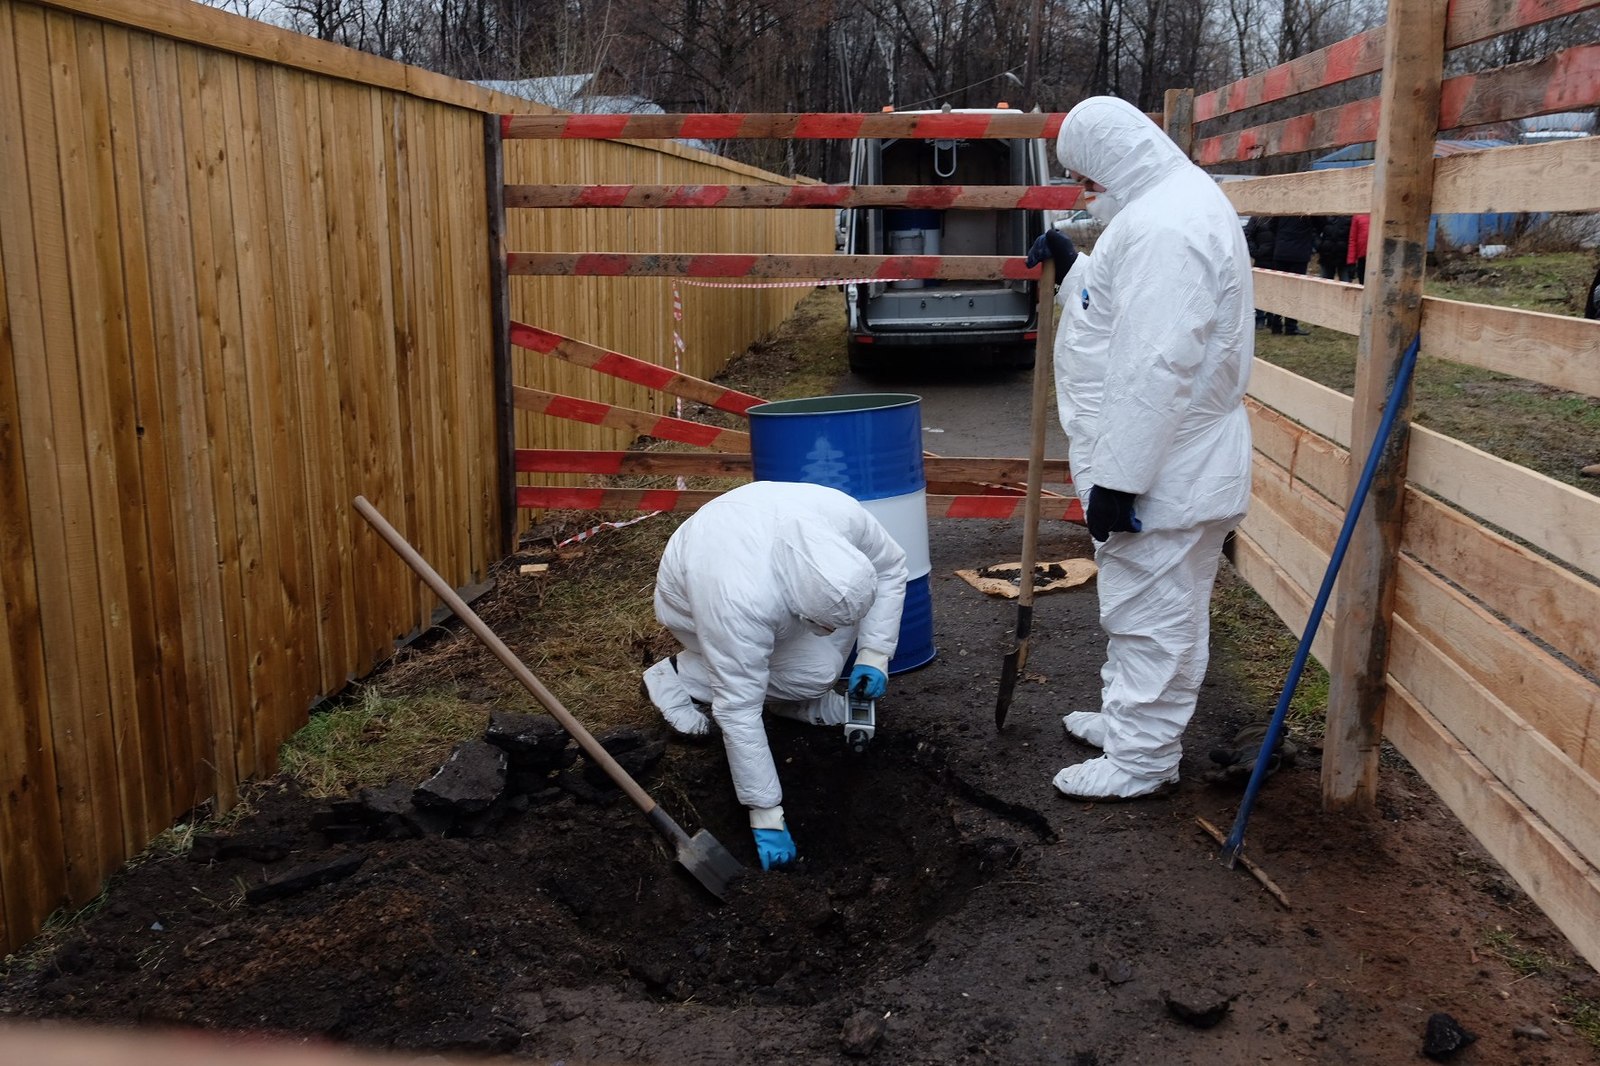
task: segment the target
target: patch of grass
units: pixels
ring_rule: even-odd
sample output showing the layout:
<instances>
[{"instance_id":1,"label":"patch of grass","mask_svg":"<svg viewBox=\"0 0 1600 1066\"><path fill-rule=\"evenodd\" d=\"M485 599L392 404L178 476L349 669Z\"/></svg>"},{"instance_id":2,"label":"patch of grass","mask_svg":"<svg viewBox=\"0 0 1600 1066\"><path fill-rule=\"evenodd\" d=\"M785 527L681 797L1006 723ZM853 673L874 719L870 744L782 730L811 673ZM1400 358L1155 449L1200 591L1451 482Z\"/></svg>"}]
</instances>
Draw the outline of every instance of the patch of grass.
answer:
<instances>
[{"instance_id":1,"label":"patch of grass","mask_svg":"<svg viewBox=\"0 0 1600 1066\"><path fill-rule=\"evenodd\" d=\"M1560 1005L1562 1020L1573 1027L1593 1048L1600 1049L1600 1004L1574 996L1568 995L1562 999Z\"/></svg>"},{"instance_id":2,"label":"patch of grass","mask_svg":"<svg viewBox=\"0 0 1600 1066\"><path fill-rule=\"evenodd\" d=\"M1580 477L1579 470L1600 459L1595 440L1600 431L1600 400L1430 356L1448 353L1426 353L1418 362L1412 388L1412 417L1414 422L1588 492L1600 492L1595 479ZM1566 314L1579 314L1594 267L1592 257L1581 252L1446 265L1444 278L1429 278L1428 295ZM1275 336L1260 330L1256 335L1258 357L1345 394L1353 393L1358 338L1313 326L1309 337Z\"/></svg>"},{"instance_id":3,"label":"patch of grass","mask_svg":"<svg viewBox=\"0 0 1600 1066\"><path fill-rule=\"evenodd\" d=\"M456 742L482 732L486 723L484 709L449 695L430 693L413 696L385 696L377 686L368 685L350 702L318 713L279 749L281 769L315 797L340 796L362 786L383 784L408 773L419 777L443 760Z\"/></svg>"},{"instance_id":4,"label":"patch of grass","mask_svg":"<svg viewBox=\"0 0 1600 1066\"><path fill-rule=\"evenodd\" d=\"M1298 634L1289 631L1271 608L1230 566L1220 568L1211 606L1211 645L1210 668L1239 690L1241 702L1270 711L1276 708L1298 643ZM1307 661L1290 702L1287 721L1295 737L1316 738L1323 734L1330 676L1314 659Z\"/></svg>"},{"instance_id":5,"label":"patch of grass","mask_svg":"<svg viewBox=\"0 0 1600 1066\"><path fill-rule=\"evenodd\" d=\"M1501 959L1515 972L1522 976L1531 976L1535 974L1556 971L1566 967L1563 961L1539 949L1525 947L1518 943L1514 935L1500 926L1483 935L1483 948L1486 953Z\"/></svg>"}]
</instances>

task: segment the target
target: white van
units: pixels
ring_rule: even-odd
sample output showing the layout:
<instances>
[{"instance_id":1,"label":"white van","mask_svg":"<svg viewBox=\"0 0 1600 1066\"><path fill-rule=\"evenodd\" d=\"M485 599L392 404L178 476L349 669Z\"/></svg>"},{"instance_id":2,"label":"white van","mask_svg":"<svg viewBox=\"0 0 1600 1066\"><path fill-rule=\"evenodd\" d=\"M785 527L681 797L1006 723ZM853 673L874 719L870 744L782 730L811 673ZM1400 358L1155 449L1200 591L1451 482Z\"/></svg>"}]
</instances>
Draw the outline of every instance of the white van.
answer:
<instances>
[{"instance_id":1,"label":"white van","mask_svg":"<svg viewBox=\"0 0 1600 1066\"><path fill-rule=\"evenodd\" d=\"M1020 368L1032 367L1037 327L1037 283L1029 281L928 280L845 285L850 369L862 374L914 368L936 350ZM1038 139L978 139L966 140L860 139L853 142L850 163L851 185L1044 185L1049 182L1046 142ZM1022 256L1047 224L1046 212L1025 209L928 211L855 207L846 211L844 253L868 255ZM999 114L1004 111L976 109L958 113Z\"/></svg>"}]
</instances>

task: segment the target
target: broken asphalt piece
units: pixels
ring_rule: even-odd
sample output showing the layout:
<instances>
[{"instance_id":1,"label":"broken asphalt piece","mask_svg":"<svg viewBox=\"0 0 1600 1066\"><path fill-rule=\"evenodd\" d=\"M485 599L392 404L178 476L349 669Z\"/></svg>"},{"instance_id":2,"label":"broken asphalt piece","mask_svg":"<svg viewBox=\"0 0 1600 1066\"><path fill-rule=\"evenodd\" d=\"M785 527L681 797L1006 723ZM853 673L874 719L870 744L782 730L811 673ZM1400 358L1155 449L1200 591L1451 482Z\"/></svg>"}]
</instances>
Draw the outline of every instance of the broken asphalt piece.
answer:
<instances>
[{"instance_id":1,"label":"broken asphalt piece","mask_svg":"<svg viewBox=\"0 0 1600 1066\"><path fill-rule=\"evenodd\" d=\"M1451 1058L1477 1039L1476 1035L1467 1031L1450 1014L1439 1012L1429 1016L1426 1024L1422 1052L1425 1056L1436 1061L1444 1061Z\"/></svg>"},{"instance_id":2,"label":"broken asphalt piece","mask_svg":"<svg viewBox=\"0 0 1600 1066\"><path fill-rule=\"evenodd\" d=\"M328 859L298 866L278 876L248 889L245 896L246 902L256 904L286 897L343 879L355 873L365 861L365 853L351 852Z\"/></svg>"},{"instance_id":3,"label":"broken asphalt piece","mask_svg":"<svg viewBox=\"0 0 1600 1066\"><path fill-rule=\"evenodd\" d=\"M877 1012L863 1009L852 1014L843 1024L840 1035L840 1049L842 1053L855 1057L866 1057L876 1049L887 1029L886 1020Z\"/></svg>"},{"instance_id":4,"label":"broken asphalt piece","mask_svg":"<svg viewBox=\"0 0 1600 1066\"><path fill-rule=\"evenodd\" d=\"M507 756L498 747L481 740L469 740L458 745L449 758L431 778L416 787L412 798L416 806L460 814L472 814L488 809L505 789L507 770Z\"/></svg>"},{"instance_id":5,"label":"broken asphalt piece","mask_svg":"<svg viewBox=\"0 0 1600 1066\"><path fill-rule=\"evenodd\" d=\"M286 839L263 836L233 836L222 834L195 834L188 855L189 861L201 863L239 858L266 863L279 861L287 856L291 849Z\"/></svg>"},{"instance_id":6,"label":"broken asphalt piece","mask_svg":"<svg viewBox=\"0 0 1600 1066\"><path fill-rule=\"evenodd\" d=\"M549 715L531 715L494 710L483 739L505 752L514 770L546 774L565 768L575 761L577 749L570 747L571 739L562 727Z\"/></svg>"},{"instance_id":7,"label":"broken asphalt piece","mask_svg":"<svg viewBox=\"0 0 1600 1066\"><path fill-rule=\"evenodd\" d=\"M638 729L631 727L619 727L595 737L599 743L628 775L636 780L646 775L662 758L666 749L665 738L649 740ZM609 775L585 757L583 770L586 782L595 789L603 793L619 791Z\"/></svg>"},{"instance_id":8,"label":"broken asphalt piece","mask_svg":"<svg viewBox=\"0 0 1600 1066\"><path fill-rule=\"evenodd\" d=\"M1234 996L1224 996L1213 988L1199 988L1174 994L1163 991L1162 996L1168 1011L1177 1019L1197 1028L1208 1029L1220 1023L1230 1010Z\"/></svg>"}]
</instances>

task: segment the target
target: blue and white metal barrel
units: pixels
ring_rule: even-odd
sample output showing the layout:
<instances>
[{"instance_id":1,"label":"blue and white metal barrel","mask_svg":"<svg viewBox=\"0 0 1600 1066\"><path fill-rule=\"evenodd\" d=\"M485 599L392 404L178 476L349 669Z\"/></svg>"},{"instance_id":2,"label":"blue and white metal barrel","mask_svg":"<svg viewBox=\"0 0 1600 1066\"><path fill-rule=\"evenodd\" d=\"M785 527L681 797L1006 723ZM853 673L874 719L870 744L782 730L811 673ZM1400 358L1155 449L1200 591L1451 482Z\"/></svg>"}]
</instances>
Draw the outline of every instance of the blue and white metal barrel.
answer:
<instances>
[{"instance_id":1,"label":"blue and white metal barrel","mask_svg":"<svg viewBox=\"0 0 1600 1066\"><path fill-rule=\"evenodd\" d=\"M909 577L897 651L889 666L891 675L924 666L935 657L930 579L925 477L923 465L920 397L907 394L858 394L785 400L756 405L749 410L754 477L758 480L806 482L837 488L856 499L875 516L906 553Z\"/></svg>"}]
</instances>

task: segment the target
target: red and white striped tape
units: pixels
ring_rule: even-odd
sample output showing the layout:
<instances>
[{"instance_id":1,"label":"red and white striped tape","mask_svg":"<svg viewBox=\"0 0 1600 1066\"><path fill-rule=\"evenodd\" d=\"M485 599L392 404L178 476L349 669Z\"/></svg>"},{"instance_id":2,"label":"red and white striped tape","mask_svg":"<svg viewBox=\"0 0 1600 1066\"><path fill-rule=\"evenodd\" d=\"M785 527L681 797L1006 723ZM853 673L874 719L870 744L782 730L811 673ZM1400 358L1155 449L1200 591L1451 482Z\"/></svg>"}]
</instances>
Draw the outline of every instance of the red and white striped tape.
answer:
<instances>
[{"instance_id":1,"label":"red and white striped tape","mask_svg":"<svg viewBox=\"0 0 1600 1066\"><path fill-rule=\"evenodd\" d=\"M862 278L846 279L822 279L814 280L796 279L762 282L712 282L686 278L681 280L683 284L696 287L726 289L812 288L826 286L857 284L869 284L883 279Z\"/></svg>"},{"instance_id":2,"label":"red and white striped tape","mask_svg":"<svg viewBox=\"0 0 1600 1066\"><path fill-rule=\"evenodd\" d=\"M624 528L631 526L664 513L660 511L653 511L628 520L617 522L602 522L558 543L555 547L560 548L583 542L599 532Z\"/></svg>"}]
</instances>

